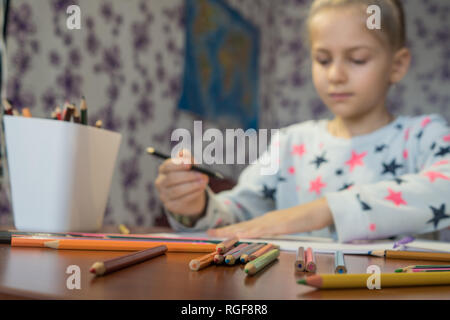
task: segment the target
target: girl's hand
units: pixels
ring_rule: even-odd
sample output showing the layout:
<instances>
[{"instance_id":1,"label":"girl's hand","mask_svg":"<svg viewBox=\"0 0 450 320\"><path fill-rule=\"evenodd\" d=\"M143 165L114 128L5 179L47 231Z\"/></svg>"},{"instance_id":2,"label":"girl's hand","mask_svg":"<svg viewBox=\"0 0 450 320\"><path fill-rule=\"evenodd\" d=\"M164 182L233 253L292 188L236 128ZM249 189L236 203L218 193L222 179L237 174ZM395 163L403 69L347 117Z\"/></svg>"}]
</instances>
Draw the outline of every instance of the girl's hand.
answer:
<instances>
[{"instance_id":1,"label":"girl's hand","mask_svg":"<svg viewBox=\"0 0 450 320\"><path fill-rule=\"evenodd\" d=\"M173 159L169 159L163 162L159 168L159 174L155 181L155 185L161 200L165 208L169 211L175 214L193 217L199 216L204 210L206 203L206 195L205 191L209 180L208 176L191 170L193 160L190 154L187 154L187 151L181 151L180 157L191 159L191 161L183 161L188 163L182 163Z\"/></svg>"},{"instance_id":2,"label":"girl's hand","mask_svg":"<svg viewBox=\"0 0 450 320\"><path fill-rule=\"evenodd\" d=\"M321 229L333 223L332 215L325 198L321 198L312 202L302 205L290 208L270 212L260 217L244 222L221 228L208 230L208 235L212 237L220 237L227 238L236 236L239 238L258 238L283 234L306 232Z\"/></svg>"}]
</instances>

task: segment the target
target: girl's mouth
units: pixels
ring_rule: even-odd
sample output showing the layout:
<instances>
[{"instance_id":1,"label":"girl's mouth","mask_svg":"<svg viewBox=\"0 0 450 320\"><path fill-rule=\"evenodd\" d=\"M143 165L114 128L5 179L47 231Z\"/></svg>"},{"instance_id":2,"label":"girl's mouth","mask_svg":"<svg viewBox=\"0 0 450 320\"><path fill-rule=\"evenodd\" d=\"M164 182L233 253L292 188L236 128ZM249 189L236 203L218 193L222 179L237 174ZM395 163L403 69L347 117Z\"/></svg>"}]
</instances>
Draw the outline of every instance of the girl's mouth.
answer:
<instances>
[{"instance_id":1,"label":"girl's mouth","mask_svg":"<svg viewBox=\"0 0 450 320\"><path fill-rule=\"evenodd\" d=\"M329 95L333 100L338 101L343 101L348 99L354 95L351 93L330 93Z\"/></svg>"}]
</instances>

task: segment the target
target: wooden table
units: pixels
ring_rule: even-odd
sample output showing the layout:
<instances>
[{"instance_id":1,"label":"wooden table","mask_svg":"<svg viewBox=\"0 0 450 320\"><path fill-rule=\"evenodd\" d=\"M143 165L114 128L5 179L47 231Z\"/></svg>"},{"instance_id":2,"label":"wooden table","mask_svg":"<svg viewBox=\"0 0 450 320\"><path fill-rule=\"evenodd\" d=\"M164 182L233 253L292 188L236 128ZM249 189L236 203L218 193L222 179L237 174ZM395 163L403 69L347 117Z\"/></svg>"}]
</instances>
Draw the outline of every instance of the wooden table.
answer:
<instances>
[{"instance_id":1,"label":"wooden table","mask_svg":"<svg viewBox=\"0 0 450 320\"><path fill-rule=\"evenodd\" d=\"M295 253L282 252L278 260L255 276L249 277L243 272L243 265L229 266L212 266L197 272L191 271L188 266L190 260L200 254L170 253L97 279L88 271L93 263L122 255L124 252L57 250L41 248L12 248L8 245L0 245L0 299L98 299L207 300L250 300L343 299L450 299L450 286L398 288L387 288L379 290L358 289L346 290L318 290L297 284L296 281L305 275L294 271ZM426 261L386 260L382 258L345 255L348 273L365 273L368 265L378 265L383 272L392 272L397 268L413 264L430 264ZM66 273L67 268L72 265L80 266L81 274L81 289L68 289L66 283L71 274ZM318 273L333 273L334 255L316 254Z\"/></svg>"}]
</instances>

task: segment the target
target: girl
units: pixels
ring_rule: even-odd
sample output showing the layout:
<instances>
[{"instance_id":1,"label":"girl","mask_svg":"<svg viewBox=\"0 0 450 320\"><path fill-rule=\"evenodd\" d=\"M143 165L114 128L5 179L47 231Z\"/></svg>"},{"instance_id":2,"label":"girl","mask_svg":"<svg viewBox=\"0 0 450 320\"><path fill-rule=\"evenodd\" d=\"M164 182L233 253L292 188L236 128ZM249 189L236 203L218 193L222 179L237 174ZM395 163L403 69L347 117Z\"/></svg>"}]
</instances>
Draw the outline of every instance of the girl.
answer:
<instances>
[{"instance_id":1,"label":"girl","mask_svg":"<svg viewBox=\"0 0 450 320\"><path fill-rule=\"evenodd\" d=\"M450 226L450 130L445 120L436 114L416 117L392 116L386 105L386 99L390 86L400 81L407 72L410 62L410 52L405 46L405 26L403 9L399 0L314 0L308 19L308 30L311 53L313 82L320 97L335 116L332 120L310 121L285 128L272 142L270 148L279 152L279 170L277 175L261 176L258 162L247 167L240 176L237 186L231 190L216 195L207 188L207 177L189 170L190 164L177 165L170 159L161 165L156 185L173 227L180 231L209 229L208 235L218 237L237 236L243 238L258 237L289 233L307 233L312 236L331 237L342 242L355 240L384 238L400 235L432 232ZM366 25L368 6L376 4L381 10L381 29L369 30Z\"/></svg>"}]
</instances>

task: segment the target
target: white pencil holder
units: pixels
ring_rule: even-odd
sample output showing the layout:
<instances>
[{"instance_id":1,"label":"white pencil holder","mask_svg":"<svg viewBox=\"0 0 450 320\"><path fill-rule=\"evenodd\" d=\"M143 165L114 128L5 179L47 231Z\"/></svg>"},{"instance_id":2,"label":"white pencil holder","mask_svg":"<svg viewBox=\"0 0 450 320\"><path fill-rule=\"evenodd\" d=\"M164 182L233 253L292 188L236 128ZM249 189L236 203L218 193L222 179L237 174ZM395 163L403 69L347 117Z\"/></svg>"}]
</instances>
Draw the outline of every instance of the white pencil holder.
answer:
<instances>
[{"instance_id":1,"label":"white pencil holder","mask_svg":"<svg viewBox=\"0 0 450 320\"><path fill-rule=\"evenodd\" d=\"M110 131L76 123L54 120L5 115L4 120L6 144L14 222L16 228L22 231L45 232L94 232L99 230L102 226L115 165L121 140L121 134Z\"/></svg>"}]
</instances>

